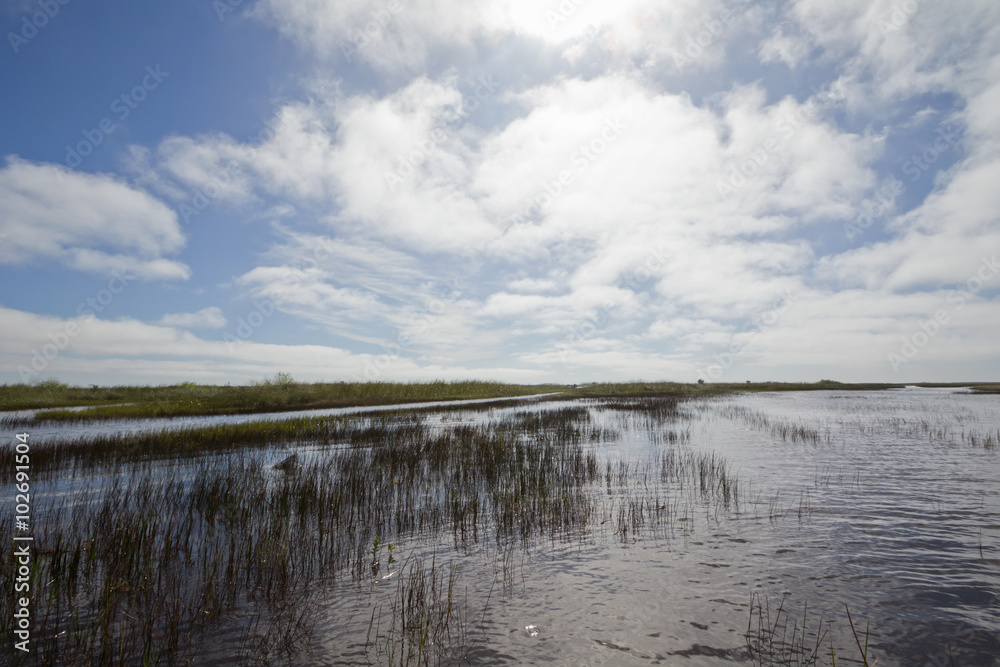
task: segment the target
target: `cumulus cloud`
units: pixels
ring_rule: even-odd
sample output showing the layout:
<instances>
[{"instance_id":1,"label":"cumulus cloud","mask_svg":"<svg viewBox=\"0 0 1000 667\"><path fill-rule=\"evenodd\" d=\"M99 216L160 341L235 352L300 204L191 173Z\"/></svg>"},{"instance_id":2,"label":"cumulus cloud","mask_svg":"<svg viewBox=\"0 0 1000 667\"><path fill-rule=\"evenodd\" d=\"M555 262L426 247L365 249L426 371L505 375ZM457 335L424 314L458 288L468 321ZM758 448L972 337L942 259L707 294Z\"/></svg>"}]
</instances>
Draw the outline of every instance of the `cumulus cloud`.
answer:
<instances>
[{"instance_id":1,"label":"cumulus cloud","mask_svg":"<svg viewBox=\"0 0 1000 667\"><path fill-rule=\"evenodd\" d=\"M57 165L30 162L8 156L6 166L0 169L0 229L7 239L0 246L0 264L23 265L51 261L82 271L106 274L114 270L124 270L142 279L176 280L189 278L191 270L183 263L161 257L181 250L185 241L174 212L157 199L110 176L78 173Z\"/></svg>"}]
</instances>

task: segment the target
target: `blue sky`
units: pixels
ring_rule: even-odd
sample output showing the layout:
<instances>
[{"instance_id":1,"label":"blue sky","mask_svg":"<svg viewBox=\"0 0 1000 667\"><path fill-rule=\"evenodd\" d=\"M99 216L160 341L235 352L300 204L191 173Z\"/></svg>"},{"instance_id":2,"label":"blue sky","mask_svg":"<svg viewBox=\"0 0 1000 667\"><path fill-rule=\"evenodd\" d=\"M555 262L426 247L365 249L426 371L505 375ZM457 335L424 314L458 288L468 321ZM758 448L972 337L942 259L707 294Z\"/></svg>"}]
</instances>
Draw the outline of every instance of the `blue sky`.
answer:
<instances>
[{"instance_id":1,"label":"blue sky","mask_svg":"<svg viewBox=\"0 0 1000 667\"><path fill-rule=\"evenodd\" d=\"M996 380L1000 375L1000 267L1000 6L991 1L693 1L434 1L206 0L134 4L0 0L0 81L0 383L57 379L72 383L246 382L284 371L303 381L483 378L527 382L647 379L909 381Z\"/></svg>"}]
</instances>

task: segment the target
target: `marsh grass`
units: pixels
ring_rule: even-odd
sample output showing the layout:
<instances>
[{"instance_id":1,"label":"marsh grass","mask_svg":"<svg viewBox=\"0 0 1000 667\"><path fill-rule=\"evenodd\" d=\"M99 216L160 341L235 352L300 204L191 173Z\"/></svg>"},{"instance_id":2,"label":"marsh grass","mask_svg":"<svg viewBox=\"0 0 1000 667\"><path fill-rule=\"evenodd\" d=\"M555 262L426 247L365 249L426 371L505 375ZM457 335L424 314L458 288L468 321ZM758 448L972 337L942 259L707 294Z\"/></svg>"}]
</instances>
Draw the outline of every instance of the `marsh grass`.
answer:
<instances>
[{"instance_id":1,"label":"marsh grass","mask_svg":"<svg viewBox=\"0 0 1000 667\"><path fill-rule=\"evenodd\" d=\"M117 419L260 413L415 402L512 397L560 391L566 388L560 385L518 385L487 381L439 381L416 383L363 382L317 383L296 383L283 373L274 378L242 386L199 385L192 383L158 387L126 386L81 388L50 381L29 385L0 385L0 411L31 409L49 409L38 417L50 420ZM53 408L90 405L94 407L81 412L60 410Z\"/></svg>"},{"instance_id":2,"label":"marsh grass","mask_svg":"<svg viewBox=\"0 0 1000 667\"><path fill-rule=\"evenodd\" d=\"M160 471L138 470L135 475L94 478L90 502L53 504L36 524L34 664L113 664L152 663L191 651L204 636L204 630L230 610L241 609L266 620L262 633L245 639L258 655L266 646L281 648L307 627L309 584L329 561L314 559L291 534L289 485L266 484L260 459L236 454L226 460L198 467L190 480ZM6 544L0 557L7 561L13 556Z\"/></svg>"},{"instance_id":3,"label":"marsh grass","mask_svg":"<svg viewBox=\"0 0 1000 667\"><path fill-rule=\"evenodd\" d=\"M831 438L829 431L822 434L816 429L809 427L802 423L773 417L752 408L740 405L728 405L716 411L719 415L732 420L741 422L746 426L755 430L768 432L784 441L797 442L806 442L814 444L821 442L830 442Z\"/></svg>"},{"instance_id":4,"label":"marsh grass","mask_svg":"<svg viewBox=\"0 0 1000 667\"><path fill-rule=\"evenodd\" d=\"M326 417L303 418L275 421L262 421L189 428L112 434L59 441L41 442L32 446L32 473L44 477L54 471L65 469L75 470L140 461L153 461L179 457L195 457L210 453L233 452L306 442L327 444L336 443L363 445L381 442L393 436L405 435L406 428L418 428L419 418L385 414L368 418ZM0 454L0 480L10 480L13 469L13 452L6 448Z\"/></svg>"},{"instance_id":5,"label":"marsh grass","mask_svg":"<svg viewBox=\"0 0 1000 667\"><path fill-rule=\"evenodd\" d=\"M824 619L810 619L807 605L803 606L801 619L792 615L786 608L788 594L784 594L773 612L767 597L762 601L757 593L752 593L751 598L749 620L745 636L747 648L754 667L790 666L795 667L812 667L826 663L836 667L838 659L830 633L830 625L824 626ZM845 605L846 618L857 653L849 649L846 654L858 656L850 662L869 667L874 667L879 661L871 655L870 641L871 637L870 625L866 622L863 634L856 624L849 608ZM840 663L846 662L842 655Z\"/></svg>"},{"instance_id":6,"label":"marsh grass","mask_svg":"<svg viewBox=\"0 0 1000 667\"><path fill-rule=\"evenodd\" d=\"M753 382L739 383L716 383L710 382L696 383L652 382L607 383L593 383L575 386L567 390L567 395L582 397L635 397L658 396L709 396L739 393L808 391L827 390L875 391L902 388L906 385L896 384L862 383L844 383L827 380L822 380L815 383Z\"/></svg>"},{"instance_id":7,"label":"marsh grass","mask_svg":"<svg viewBox=\"0 0 1000 667\"><path fill-rule=\"evenodd\" d=\"M405 563L400 567L395 595L387 610L380 605L373 608L365 641L366 653L372 663L392 665L425 665L438 664L448 659L460 661L469 642L468 602L463 598L459 583L459 566L453 561L445 568L439 567L433 558L428 568L419 558Z\"/></svg>"},{"instance_id":8,"label":"marsh grass","mask_svg":"<svg viewBox=\"0 0 1000 667\"><path fill-rule=\"evenodd\" d=\"M985 449L991 450L995 449L1000 441L1000 428L994 432L987 431L979 433L974 431L962 432L962 439L975 447L981 447Z\"/></svg>"},{"instance_id":9,"label":"marsh grass","mask_svg":"<svg viewBox=\"0 0 1000 667\"><path fill-rule=\"evenodd\" d=\"M798 667L814 667L824 655L824 642L828 633L821 618L815 628L811 627L808 615L808 607L804 605L801 619L792 616L786 609L787 594L782 596L776 610L772 610L768 599L761 600L755 592L751 597L749 621L745 636L748 650L755 667L789 666Z\"/></svg>"},{"instance_id":10,"label":"marsh grass","mask_svg":"<svg viewBox=\"0 0 1000 667\"><path fill-rule=\"evenodd\" d=\"M392 664L434 664L467 651L469 608L460 593L459 566L412 557L412 546L447 535L457 559L491 544L500 586L509 591L514 576L513 555L542 542L581 540L605 535L624 542L668 533L699 509L721 513L739 505L739 484L723 458L689 450L675 428L677 398L663 397L601 406L656 426L656 452L646 462L615 461L600 466L598 444L619 437L616 430L593 420L591 406L511 409L476 423L439 423L424 412L302 419L120 435L35 445L32 450L32 477L56 490L72 481L73 493L51 493L48 506L36 508L34 570L36 650L27 664L178 664L211 648L215 636L239 626L242 661L267 663L307 646L323 590L335 582L350 582L362 590L396 570L396 598L372 610L369 654ZM11 600L5 595L0 598L1 639L11 638ZM0 562L13 563L10 541L0 543ZM0 529L11 529L5 513Z\"/></svg>"},{"instance_id":11,"label":"marsh grass","mask_svg":"<svg viewBox=\"0 0 1000 667\"><path fill-rule=\"evenodd\" d=\"M1000 442L1000 430L976 430L974 421L967 426L963 424L963 415L948 415L947 420L944 415L925 416L917 418L888 415L866 414L848 419L839 420L838 425L868 436L884 436L888 434L902 438L910 438L951 444L964 443L985 449L995 449Z\"/></svg>"}]
</instances>

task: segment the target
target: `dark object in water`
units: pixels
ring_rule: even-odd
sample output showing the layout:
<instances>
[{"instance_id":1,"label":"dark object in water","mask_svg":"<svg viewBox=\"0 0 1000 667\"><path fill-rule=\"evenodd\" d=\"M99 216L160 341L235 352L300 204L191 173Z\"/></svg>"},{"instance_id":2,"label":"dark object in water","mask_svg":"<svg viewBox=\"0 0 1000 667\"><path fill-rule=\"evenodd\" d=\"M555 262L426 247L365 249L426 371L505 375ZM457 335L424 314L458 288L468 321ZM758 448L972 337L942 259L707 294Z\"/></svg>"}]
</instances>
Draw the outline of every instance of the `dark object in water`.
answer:
<instances>
[{"instance_id":1,"label":"dark object in water","mask_svg":"<svg viewBox=\"0 0 1000 667\"><path fill-rule=\"evenodd\" d=\"M285 459L274 466L274 469L286 472L293 472L296 470L298 463L297 464L298 454L296 453L289 456Z\"/></svg>"}]
</instances>

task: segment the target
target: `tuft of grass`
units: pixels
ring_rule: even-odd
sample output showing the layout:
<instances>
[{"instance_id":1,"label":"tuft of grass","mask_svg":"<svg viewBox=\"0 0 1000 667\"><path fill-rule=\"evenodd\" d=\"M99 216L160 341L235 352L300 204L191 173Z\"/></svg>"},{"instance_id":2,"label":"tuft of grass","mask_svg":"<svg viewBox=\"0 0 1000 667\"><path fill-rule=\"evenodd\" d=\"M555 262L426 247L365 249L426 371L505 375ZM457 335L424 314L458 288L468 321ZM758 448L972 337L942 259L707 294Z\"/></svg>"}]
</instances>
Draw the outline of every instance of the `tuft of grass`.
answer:
<instances>
[{"instance_id":1,"label":"tuft of grass","mask_svg":"<svg viewBox=\"0 0 1000 667\"><path fill-rule=\"evenodd\" d=\"M785 606L788 593L783 595L776 611L772 613L769 602L765 599L763 603L755 592L751 596L750 615L745 636L747 647L754 667L790 666L801 667L813 667L820 664L820 659L826 657L823 643L830 631L824 628L824 621L820 618L815 628L811 627L806 607L804 607L801 620L792 617ZM863 642L854 623L849 607L845 606L849 625L858 650L859 662L866 667L874 667L879 660L871 660L869 649L870 625L866 624ZM829 655L832 667L837 667L837 658L831 637Z\"/></svg>"},{"instance_id":2,"label":"tuft of grass","mask_svg":"<svg viewBox=\"0 0 1000 667\"><path fill-rule=\"evenodd\" d=\"M776 665L792 665L798 667L812 667L818 664L823 642L828 633L821 618L816 628L810 628L807 608L803 609L801 621L791 616L785 607L788 594L783 595L776 611L772 613L770 605L766 598L762 603L755 592L751 597L750 616L745 637L752 662L755 667L770 667Z\"/></svg>"}]
</instances>

